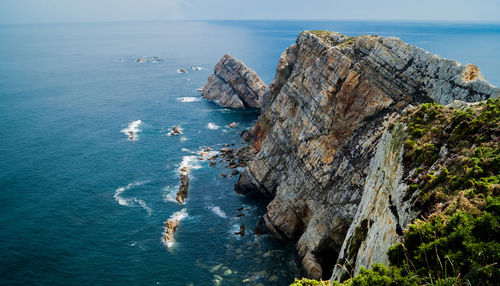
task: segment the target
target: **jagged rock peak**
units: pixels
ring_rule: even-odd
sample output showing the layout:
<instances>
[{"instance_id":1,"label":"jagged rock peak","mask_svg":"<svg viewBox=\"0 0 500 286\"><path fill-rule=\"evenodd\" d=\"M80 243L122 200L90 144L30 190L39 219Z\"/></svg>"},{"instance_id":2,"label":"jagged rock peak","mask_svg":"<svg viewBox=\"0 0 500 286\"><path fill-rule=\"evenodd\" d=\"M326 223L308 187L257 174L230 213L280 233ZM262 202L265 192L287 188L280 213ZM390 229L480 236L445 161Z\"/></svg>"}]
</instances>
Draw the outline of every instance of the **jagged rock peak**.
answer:
<instances>
[{"instance_id":1,"label":"jagged rock peak","mask_svg":"<svg viewBox=\"0 0 500 286\"><path fill-rule=\"evenodd\" d=\"M405 108L425 102L435 102L447 104L457 100L471 102L499 97L500 90L486 81L474 65L465 66L455 61L444 59L395 38L372 36L348 37L337 33L318 31L300 33L297 39L280 57L274 78L262 100L261 116L247 134L257 153L242 173L234 189L238 192L269 200L267 211L260 224L276 237L296 241L298 255L305 273L308 277L329 279L347 233L354 219L365 193L376 194L370 191L378 174L371 169L378 164L370 163L376 157L381 163L386 156L397 156L397 151L376 154L380 141L391 138L382 136L392 123L396 122ZM396 164L390 174L398 174ZM371 256L376 259L380 253L375 253Z\"/></svg>"},{"instance_id":2,"label":"jagged rock peak","mask_svg":"<svg viewBox=\"0 0 500 286\"><path fill-rule=\"evenodd\" d=\"M229 54L225 54L214 67L214 73L209 78L203 89L202 96L207 99L217 101L219 105L235 108L261 108L261 99L267 88L266 84L261 80L255 71L249 68L242 62L236 59Z\"/></svg>"}]
</instances>

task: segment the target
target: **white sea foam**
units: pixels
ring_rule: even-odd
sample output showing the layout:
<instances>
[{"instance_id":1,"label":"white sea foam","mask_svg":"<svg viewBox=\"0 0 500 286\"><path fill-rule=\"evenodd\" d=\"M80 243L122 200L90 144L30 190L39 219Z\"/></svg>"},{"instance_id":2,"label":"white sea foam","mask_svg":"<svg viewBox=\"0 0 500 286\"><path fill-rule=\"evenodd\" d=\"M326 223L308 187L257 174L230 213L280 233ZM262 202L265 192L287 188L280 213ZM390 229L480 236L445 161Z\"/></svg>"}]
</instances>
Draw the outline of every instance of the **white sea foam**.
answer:
<instances>
[{"instance_id":1,"label":"white sea foam","mask_svg":"<svg viewBox=\"0 0 500 286\"><path fill-rule=\"evenodd\" d=\"M137 133L141 131L139 128L142 122L141 120L137 120L128 124L128 127L121 130L120 132L121 132L128 136L130 141L134 141L138 140L138 136Z\"/></svg>"},{"instance_id":2,"label":"white sea foam","mask_svg":"<svg viewBox=\"0 0 500 286\"><path fill-rule=\"evenodd\" d=\"M145 210L146 210L149 215L151 215L152 211L152 209L142 200L135 198L134 197L133 201L137 203Z\"/></svg>"},{"instance_id":3,"label":"white sea foam","mask_svg":"<svg viewBox=\"0 0 500 286\"><path fill-rule=\"evenodd\" d=\"M209 208L217 215L222 218L227 218L227 217L226 213L217 206L213 206Z\"/></svg>"},{"instance_id":4,"label":"white sea foam","mask_svg":"<svg viewBox=\"0 0 500 286\"><path fill-rule=\"evenodd\" d=\"M220 129L218 128L220 127L215 124L210 122L210 123L207 124L207 128L213 130L215 130Z\"/></svg>"},{"instance_id":5,"label":"white sea foam","mask_svg":"<svg viewBox=\"0 0 500 286\"><path fill-rule=\"evenodd\" d=\"M201 167L200 161L197 156L192 155L190 156L183 156L183 159L180 165L180 168L185 167L187 166L189 170L198 169L202 168Z\"/></svg>"},{"instance_id":6,"label":"white sea foam","mask_svg":"<svg viewBox=\"0 0 500 286\"><path fill-rule=\"evenodd\" d=\"M178 101L183 102L196 102L201 101L201 98L197 97L181 97L177 98Z\"/></svg>"},{"instance_id":7,"label":"white sea foam","mask_svg":"<svg viewBox=\"0 0 500 286\"><path fill-rule=\"evenodd\" d=\"M182 142L184 142L188 140L188 138L183 136L180 138L181 143Z\"/></svg>"},{"instance_id":8,"label":"white sea foam","mask_svg":"<svg viewBox=\"0 0 500 286\"><path fill-rule=\"evenodd\" d=\"M164 187L163 191L164 191L163 197L163 201L166 203L170 202L177 203L176 197L179 186L178 185L173 187L169 186Z\"/></svg>"},{"instance_id":9,"label":"white sea foam","mask_svg":"<svg viewBox=\"0 0 500 286\"><path fill-rule=\"evenodd\" d=\"M236 235L234 234L240 231L240 224L233 224L230 229L229 232L230 237L238 239L241 239L241 236L240 235Z\"/></svg>"},{"instance_id":10,"label":"white sea foam","mask_svg":"<svg viewBox=\"0 0 500 286\"><path fill-rule=\"evenodd\" d=\"M204 158L205 160L218 154L219 154L219 151L215 151L211 150L213 151L200 151L198 154Z\"/></svg>"},{"instance_id":11,"label":"white sea foam","mask_svg":"<svg viewBox=\"0 0 500 286\"><path fill-rule=\"evenodd\" d=\"M126 198L121 195L126 191L138 186L148 183L150 181L137 181L139 182L135 182L131 183L124 187L120 187L116 189L113 197L114 197L117 202L121 205L130 207L135 205L136 204L137 204L148 212L149 216L150 214L151 216L152 210L143 200L138 199L134 197L130 198Z\"/></svg>"},{"instance_id":12,"label":"white sea foam","mask_svg":"<svg viewBox=\"0 0 500 286\"><path fill-rule=\"evenodd\" d=\"M182 209L182 210L177 212L172 215L169 219L173 219L179 221L179 222L183 220L188 217L187 209ZM175 240L171 239L173 240L164 241L163 237L166 233L166 228L162 236L162 242L169 248L173 247L175 243Z\"/></svg>"},{"instance_id":13,"label":"white sea foam","mask_svg":"<svg viewBox=\"0 0 500 286\"><path fill-rule=\"evenodd\" d=\"M196 66L192 66L191 69L195 71L201 70L204 68Z\"/></svg>"}]
</instances>

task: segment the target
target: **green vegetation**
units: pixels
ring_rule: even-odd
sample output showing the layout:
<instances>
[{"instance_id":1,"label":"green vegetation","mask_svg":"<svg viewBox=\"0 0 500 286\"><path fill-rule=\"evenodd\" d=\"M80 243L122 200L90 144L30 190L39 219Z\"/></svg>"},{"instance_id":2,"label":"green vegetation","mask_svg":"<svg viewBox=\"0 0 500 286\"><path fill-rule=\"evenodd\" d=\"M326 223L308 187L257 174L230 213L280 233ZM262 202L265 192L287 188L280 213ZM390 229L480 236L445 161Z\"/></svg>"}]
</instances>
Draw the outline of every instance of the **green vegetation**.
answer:
<instances>
[{"instance_id":1,"label":"green vegetation","mask_svg":"<svg viewBox=\"0 0 500 286\"><path fill-rule=\"evenodd\" d=\"M404 163L408 180L407 199L417 194L416 206L421 212L420 218L414 221L404 232L401 243L392 246L388 252L390 267L379 264L372 265L372 270L362 269L358 275L341 283L315 284L309 280L297 280L292 286L320 285L498 285L500 277L500 201L500 99L492 99L463 110L449 108L436 104L425 104L416 108L401 120L408 126L409 138L405 141Z\"/></svg>"},{"instance_id":2,"label":"green vegetation","mask_svg":"<svg viewBox=\"0 0 500 286\"><path fill-rule=\"evenodd\" d=\"M334 281L331 283L328 281L319 281L308 279L297 280L290 286L390 286L394 285L409 286L417 285L418 280L414 277L405 276L401 275L401 270L395 267L388 267L382 264L373 264L371 271L364 268L361 269L359 274L352 278L341 283Z\"/></svg>"},{"instance_id":3,"label":"green vegetation","mask_svg":"<svg viewBox=\"0 0 500 286\"><path fill-rule=\"evenodd\" d=\"M351 46L357 38L358 37L351 37L343 35L339 33L329 31L321 30L317 30L313 31L308 31L311 33L315 35L321 39L326 43L333 46L346 47ZM342 38L341 42L338 41Z\"/></svg>"}]
</instances>

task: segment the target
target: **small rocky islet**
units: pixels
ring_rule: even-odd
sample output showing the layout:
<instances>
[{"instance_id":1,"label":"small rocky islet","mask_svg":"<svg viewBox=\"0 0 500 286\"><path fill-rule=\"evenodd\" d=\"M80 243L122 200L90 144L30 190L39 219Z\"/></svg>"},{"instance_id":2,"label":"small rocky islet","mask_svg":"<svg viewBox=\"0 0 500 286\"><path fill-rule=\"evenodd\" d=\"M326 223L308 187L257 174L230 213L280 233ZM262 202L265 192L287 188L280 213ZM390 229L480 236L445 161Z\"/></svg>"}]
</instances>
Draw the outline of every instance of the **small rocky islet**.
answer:
<instances>
[{"instance_id":1,"label":"small rocky islet","mask_svg":"<svg viewBox=\"0 0 500 286\"><path fill-rule=\"evenodd\" d=\"M230 160L233 153L244 153L244 168L235 187L236 192L267 202L267 211L255 230L270 234L281 240L295 242L295 256L303 277L328 281L321 284L365 285L371 279L379 279L411 285L438 283L484 285L494 283L499 277L500 233L495 224L498 220L499 183L500 89L488 83L476 66L445 59L392 37L367 36L351 37L328 31L304 31L280 57L274 79L268 87L260 80L255 72L228 54L219 61L202 92L203 97L224 106L235 108L260 108L260 115L254 126L240 135L248 143L238 151L221 150L221 156ZM457 235L474 244L446 242ZM320 285L312 280L296 280L293 285ZM421 259L426 255L435 259L429 262ZM425 229L437 229L431 237ZM439 246L434 251L424 249Z\"/></svg>"}]
</instances>

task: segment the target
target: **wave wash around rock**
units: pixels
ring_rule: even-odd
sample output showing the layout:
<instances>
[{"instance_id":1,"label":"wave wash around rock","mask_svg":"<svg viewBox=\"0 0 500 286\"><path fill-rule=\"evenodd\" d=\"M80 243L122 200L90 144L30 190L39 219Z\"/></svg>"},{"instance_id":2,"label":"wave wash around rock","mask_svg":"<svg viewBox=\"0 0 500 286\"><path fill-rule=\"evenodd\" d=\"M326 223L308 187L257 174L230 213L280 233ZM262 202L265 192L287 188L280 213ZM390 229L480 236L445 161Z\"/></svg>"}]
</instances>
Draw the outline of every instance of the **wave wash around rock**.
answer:
<instances>
[{"instance_id":1,"label":"wave wash around rock","mask_svg":"<svg viewBox=\"0 0 500 286\"><path fill-rule=\"evenodd\" d=\"M474 65L464 66L455 61L444 59L395 38L372 36L349 37L333 32L301 32L296 41L280 56L275 77L262 100L261 116L246 136L257 153L241 175L234 189L238 192L269 201L260 229L268 231L277 238L296 241L296 247L301 266L308 277L329 280L340 253L346 254L346 236L351 228L349 239L357 232L365 233L360 242L370 255L351 262L356 271L375 262L385 262L387 249L399 239L402 229L415 218L418 212L413 209L412 198L402 197L400 193L402 175L400 133L387 133L406 108L428 102L448 104L456 100L472 102L499 97L500 90L487 82ZM365 217L373 215L378 222L367 224ZM365 242L366 233L377 233L369 241ZM364 209L373 209L375 213L359 210L360 202ZM377 146L389 146L384 149L377 150Z\"/></svg>"}]
</instances>

